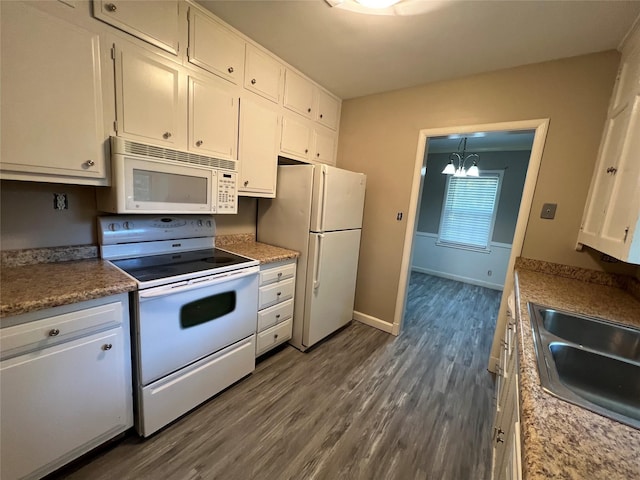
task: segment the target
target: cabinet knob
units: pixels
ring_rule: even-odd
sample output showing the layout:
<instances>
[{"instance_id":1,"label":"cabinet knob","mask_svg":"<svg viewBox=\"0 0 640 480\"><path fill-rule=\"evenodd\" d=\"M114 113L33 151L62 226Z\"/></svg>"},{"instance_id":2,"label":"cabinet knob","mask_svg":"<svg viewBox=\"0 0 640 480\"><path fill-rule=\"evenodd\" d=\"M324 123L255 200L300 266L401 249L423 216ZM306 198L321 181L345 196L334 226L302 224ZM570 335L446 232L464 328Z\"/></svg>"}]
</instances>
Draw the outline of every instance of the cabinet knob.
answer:
<instances>
[{"instance_id":1,"label":"cabinet knob","mask_svg":"<svg viewBox=\"0 0 640 480\"><path fill-rule=\"evenodd\" d=\"M281 296L282 292L277 292L277 295L278 297Z\"/></svg>"},{"instance_id":2,"label":"cabinet knob","mask_svg":"<svg viewBox=\"0 0 640 480\"><path fill-rule=\"evenodd\" d=\"M234 71L234 69L231 65L230 68L229 66L227 70L228 72L229 73L233 73Z\"/></svg>"},{"instance_id":3,"label":"cabinet knob","mask_svg":"<svg viewBox=\"0 0 640 480\"><path fill-rule=\"evenodd\" d=\"M278 336L277 332L275 335L274 333L274 340L277 340Z\"/></svg>"},{"instance_id":4,"label":"cabinet knob","mask_svg":"<svg viewBox=\"0 0 640 480\"><path fill-rule=\"evenodd\" d=\"M320 113L319 118L323 118L323 114L321 114Z\"/></svg>"},{"instance_id":5,"label":"cabinet knob","mask_svg":"<svg viewBox=\"0 0 640 480\"><path fill-rule=\"evenodd\" d=\"M499 435L496 439L496 442L499 443L504 443L504 441L502 437L500 436Z\"/></svg>"},{"instance_id":6,"label":"cabinet knob","mask_svg":"<svg viewBox=\"0 0 640 480\"><path fill-rule=\"evenodd\" d=\"M278 275L278 278L282 277L282 272L278 272L277 277Z\"/></svg>"},{"instance_id":7,"label":"cabinet knob","mask_svg":"<svg viewBox=\"0 0 640 480\"><path fill-rule=\"evenodd\" d=\"M163 134L163 138L165 139L169 139L172 135L170 132L166 132Z\"/></svg>"},{"instance_id":8,"label":"cabinet knob","mask_svg":"<svg viewBox=\"0 0 640 480\"><path fill-rule=\"evenodd\" d=\"M95 164L96 163L92 160L90 159L86 161L85 160L84 165L87 167L93 167Z\"/></svg>"},{"instance_id":9,"label":"cabinet knob","mask_svg":"<svg viewBox=\"0 0 640 480\"><path fill-rule=\"evenodd\" d=\"M105 5L105 9L110 12L115 12L117 9L116 5L112 3L109 3Z\"/></svg>"},{"instance_id":10,"label":"cabinet knob","mask_svg":"<svg viewBox=\"0 0 640 480\"><path fill-rule=\"evenodd\" d=\"M617 168L616 168L612 166L612 167L607 168L606 173L609 173L616 174L617 170Z\"/></svg>"},{"instance_id":11,"label":"cabinet knob","mask_svg":"<svg viewBox=\"0 0 640 480\"><path fill-rule=\"evenodd\" d=\"M244 182L244 186L247 187L249 183L249 181L247 180L245 181Z\"/></svg>"},{"instance_id":12,"label":"cabinet knob","mask_svg":"<svg viewBox=\"0 0 640 480\"><path fill-rule=\"evenodd\" d=\"M310 107L306 110L310 113L312 109L310 108L312 107Z\"/></svg>"},{"instance_id":13,"label":"cabinet knob","mask_svg":"<svg viewBox=\"0 0 640 480\"><path fill-rule=\"evenodd\" d=\"M102 347L102 348L104 351L108 351L108 350L112 349L113 345L109 343L110 344L104 344Z\"/></svg>"},{"instance_id":14,"label":"cabinet knob","mask_svg":"<svg viewBox=\"0 0 640 480\"><path fill-rule=\"evenodd\" d=\"M53 329L51 329L48 334L49 336L54 337L60 334L60 330L56 328Z\"/></svg>"},{"instance_id":15,"label":"cabinet knob","mask_svg":"<svg viewBox=\"0 0 640 480\"><path fill-rule=\"evenodd\" d=\"M254 85L257 83L255 78L251 80L251 84Z\"/></svg>"},{"instance_id":16,"label":"cabinet knob","mask_svg":"<svg viewBox=\"0 0 640 480\"><path fill-rule=\"evenodd\" d=\"M319 152L315 155L318 157L320 157L320 153Z\"/></svg>"},{"instance_id":17,"label":"cabinet knob","mask_svg":"<svg viewBox=\"0 0 640 480\"><path fill-rule=\"evenodd\" d=\"M197 142L196 140L196 146L200 147L203 143L203 141L202 140L198 140Z\"/></svg>"},{"instance_id":18,"label":"cabinet knob","mask_svg":"<svg viewBox=\"0 0 640 480\"><path fill-rule=\"evenodd\" d=\"M279 319L281 315L280 314L276 314L275 318L278 319Z\"/></svg>"},{"instance_id":19,"label":"cabinet knob","mask_svg":"<svg viewBox=\"0 0 640 480\"><path fill-rule=\"evenodd\" d=\"M305 149L305 153L308 153L308 149Z\"/></svg>"}]
</instances>

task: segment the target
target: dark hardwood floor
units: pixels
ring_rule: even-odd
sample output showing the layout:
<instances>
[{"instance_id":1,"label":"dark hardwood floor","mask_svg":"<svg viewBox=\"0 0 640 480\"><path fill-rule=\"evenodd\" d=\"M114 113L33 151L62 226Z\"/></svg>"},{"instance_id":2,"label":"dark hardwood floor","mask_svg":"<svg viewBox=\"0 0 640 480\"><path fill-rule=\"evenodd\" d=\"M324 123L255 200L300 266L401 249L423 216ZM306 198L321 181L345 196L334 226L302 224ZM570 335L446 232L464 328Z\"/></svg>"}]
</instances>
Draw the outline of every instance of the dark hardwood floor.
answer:
<instances>
[{"instance_id":1,"label":"dark hardwood floor","mask_svg":"<svg viewBox=\"0 0 640 480\"><path fill-rule=\"evenodd\" d=\"M56 474L60 478L101 480L152 479L220 479L233 480L328 479L391 479L483 480L489 478L493 380L486 368L501 292L417 273L412 274L403 333L397 338L356 321L305 354L288 346L260 361L253 374L145 441L131 433L107 450Z\"/></svg>"}]
</instances>

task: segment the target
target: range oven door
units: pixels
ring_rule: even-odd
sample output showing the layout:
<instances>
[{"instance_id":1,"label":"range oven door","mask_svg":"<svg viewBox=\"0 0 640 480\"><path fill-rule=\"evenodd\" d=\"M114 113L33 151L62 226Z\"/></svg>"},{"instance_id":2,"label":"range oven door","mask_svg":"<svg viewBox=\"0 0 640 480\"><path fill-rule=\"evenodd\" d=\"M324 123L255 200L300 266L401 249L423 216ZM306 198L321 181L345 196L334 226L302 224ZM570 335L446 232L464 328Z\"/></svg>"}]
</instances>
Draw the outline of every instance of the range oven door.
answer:
<instances>
[{"instance_id":1,"label":"range oven door","mask_svg":"<svg viewBox=\"0 0 640 480\"><path fill-rule=\"evenodd\" d=\"M138 383L144 386L229 345L255 333L257 320L258 288L258 277L259 267L252 267L139 291L136 330L138 365Z\"/></svg>"}]
</instances>

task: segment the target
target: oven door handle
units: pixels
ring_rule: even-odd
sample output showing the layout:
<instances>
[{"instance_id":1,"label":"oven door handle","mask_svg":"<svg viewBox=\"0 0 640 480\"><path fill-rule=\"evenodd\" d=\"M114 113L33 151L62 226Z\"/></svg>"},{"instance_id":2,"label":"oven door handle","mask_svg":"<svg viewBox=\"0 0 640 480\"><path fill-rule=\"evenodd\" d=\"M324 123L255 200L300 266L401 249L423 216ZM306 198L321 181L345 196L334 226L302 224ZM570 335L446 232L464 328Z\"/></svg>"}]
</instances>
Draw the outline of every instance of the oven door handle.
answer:
<instances>
[{"instance_id":1,"label":"oven door handle","mask_svg":"<svg viewBox=\"0 0 640 480\"><path fill-rule=\"evenodd\" d=\"M198 278L190 280L185 284L185 282L181 282L175 286L167 285L140 291L138 294L140 299L153 298L195 289L214 285L234 280L253 275L258 273L260 267L251 267L238 272L234 272L218 274L213 277L204 277L201 279Z\"/></svg>"}]
</instances>

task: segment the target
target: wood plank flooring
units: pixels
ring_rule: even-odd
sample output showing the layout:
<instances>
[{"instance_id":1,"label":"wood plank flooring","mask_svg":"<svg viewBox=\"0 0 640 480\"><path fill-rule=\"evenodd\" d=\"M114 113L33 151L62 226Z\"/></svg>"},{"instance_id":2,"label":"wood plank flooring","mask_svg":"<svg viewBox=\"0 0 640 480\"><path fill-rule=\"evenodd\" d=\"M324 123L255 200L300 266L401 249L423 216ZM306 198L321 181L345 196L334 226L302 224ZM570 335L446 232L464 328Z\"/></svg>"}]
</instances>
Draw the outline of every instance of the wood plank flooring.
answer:
<instances>
[{"instance_id":1,"label":"wood plank flooring","mask_svg":"<svg viewBox=\"0 0 640 480\"><path fill-rule=\"evenodd\" d=\"M104 480L151 479L181 479L271 480L290 479L409 480L414 479L465 480L489 479L491 422L493 417L493 377L486 369L500 297L500 292L414 272L411 278L404 328L399 338L355 322L304 354L288 346L260 361L253 374L145 441L131 433L108 449L54 474L53 478Z\"/></svg>"}]
</instances>

